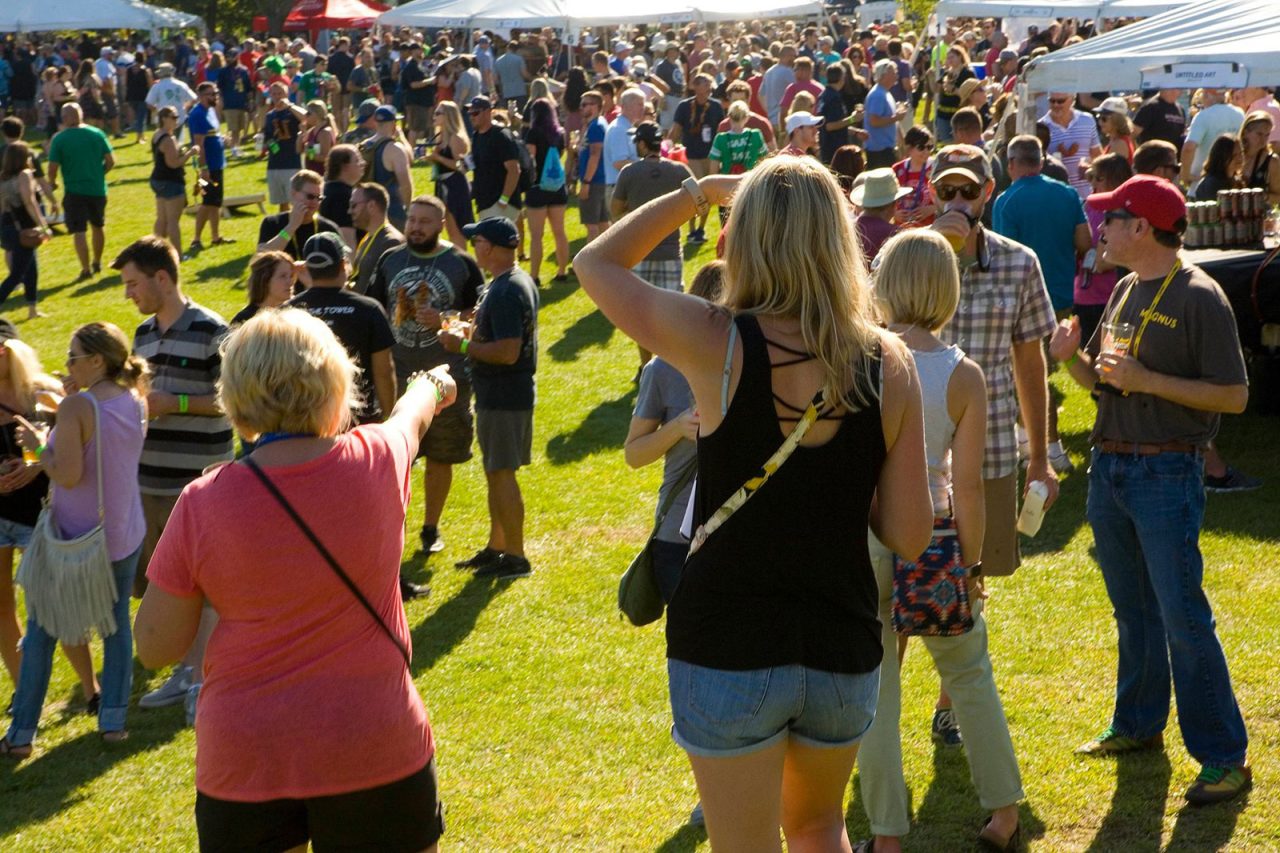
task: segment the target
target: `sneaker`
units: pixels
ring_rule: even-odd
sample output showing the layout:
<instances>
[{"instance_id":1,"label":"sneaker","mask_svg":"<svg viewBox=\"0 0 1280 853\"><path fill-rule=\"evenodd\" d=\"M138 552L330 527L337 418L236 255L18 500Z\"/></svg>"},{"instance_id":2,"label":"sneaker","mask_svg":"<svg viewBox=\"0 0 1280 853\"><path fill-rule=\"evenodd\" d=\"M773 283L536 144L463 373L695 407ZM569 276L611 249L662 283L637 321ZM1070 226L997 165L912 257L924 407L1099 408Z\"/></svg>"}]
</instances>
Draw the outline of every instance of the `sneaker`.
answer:
<instances>
[{"instance_id":1,"label":"sneaker","mask_svg":"<svg viewBox=\"0 0 1280 853\"><path fill-rule=\"evenodd\" d=\"M705 819L702 807L701 802L697 802L691 812L688 821L688 825L695 827L701 827L705 826Z\"/></svg>"},{"instance_id":2,"label":"sneaker","mask_svg":"<svg viewBox=\"0 0 1280 853\"><path fill-rule=\"evenodd\" d=\"M438 527L425 524L420 533L420 540L423 551L429 554L437 553L443 550L444 546L443 540L439 536Z\"/></svg>"},{"instance_id":3,"label":"sneaker","mask_svg":"<svg viewBox=\"0 0 1280 853\"><path fill-rule=\"evenodd\" d=\"M963 745L962 737L955 718L953 708L936 709L932 721L931 736L934 743L947 748L957 748Z\"/></svg>"},{"instance_id":4,"label":"sneaker","mask_svg":"<svg viewBox=\"0 0 1280 853\"><path fill-rule=\"evenodd\" d=\"M401 577L400 580L400 590L402 601L408 601L418 597L424 597L429 595L430 590L429 586L415 583Z\"/></svg>"},{"instance_id":5,"label":"sneaker","mask_svg":"<svg viewBox=\"0 0 1280 853\"><path fill-rule=\"evenodd\" d=\"M1230 493L1251 491L1260 488L1263 483L1261 479L1244 474L1228 465L1225 472L1222 476L1211 476L1206 474L1204 480L1206 493Z\"/></svg>"},{"instance_id":6,"label":"sneaker","mask_svg":"<svg viewBox=\"0 0 1280 853\"><path fill-rule=\"evenodd\" d=\"M1075 466L1067 453L1062 446L1060 442L1051 442L1048 446L1048 459L1055 472L1060 474L1069 473L1075 470Z\"/></svg>"},{"instance_id":7,"label":"sneaker","mask_svg":"<svg viewBox=\"0 0 1280 853\"><path fill-rule=\"evenodd\" d=\"M186 722L188 726L194 726L196 715L198 698L201 688L201 683L195 683L189 687L184 697L184 708L186 716Z\"/></svg>"},{"instance_id":8,"label":"sneaker","mask_svg":"<svg viewBox=\"0 0 1280 853\"><path fill-rule=\"evenodd\" d=\"M1226 768L1204 766L1196 780L1186 791L1185 798L1191 805L1201 806L1230 800L1250 788L1252 781L1251 769L1245 766Z\"/></svg>"},{"instance_id":9,"label":"sneaker","mask_svg":"<svg viewBox=\"0 0 1280 853\"><path fill-rule=\"evenodd\" d=\"M687 238L686 242L690 244L701 244L707 242L704 233L700 228L696 230L691 230Z\"/></svg>"},{"instance_id":10,"label":"sneaker","mask_svg":"<svg viewBox=\"0 0 1280 853\"><path fill-rule=\"evenodd\" d=\"M465 569L479 569L493 562L500 556L501 552L486 546L471 557L463 561L459 561L454 564L456 568Z\"/></svg>"},{"instance_id":11,"label":"sneaker","mask_svg":"<svg viewBox=\"0 0 1280 853\"><path fill-rule=\"evenodd\" d=\"M508 579L530 576L532 571L529 561L524 557L506 553L499 553L498 557L491 562L477 569L474 575L478 578Z\"/></svg>"},{"instance_id":12,"label":"sneaker","mask_svg":"<svg viewBox=\"0 0 1280 853\"><path fill-rule=\"evenodd\" d=\"M1096 737L1079 746L1075 751L1078 755L1103 756L1116 755L1131 752L1163 748L1163 736L1161 732L1149 738L1139 739L1122 735L1115 731L1113 727L1109 726Z\"/></svg>"},{"instance_id":13,"label":"sneaker","mask_svg":"<svg viewBox=\"0 0 1280 853\"><path fill-rule=\"evenodd\" d=\"M192 672L190 667L179 665L173 671L171 675L160 687L143 695L138 702L140 708L149 709L164 707L181 703L192 684L191 678Z\"/></svg>"}]
</instances>

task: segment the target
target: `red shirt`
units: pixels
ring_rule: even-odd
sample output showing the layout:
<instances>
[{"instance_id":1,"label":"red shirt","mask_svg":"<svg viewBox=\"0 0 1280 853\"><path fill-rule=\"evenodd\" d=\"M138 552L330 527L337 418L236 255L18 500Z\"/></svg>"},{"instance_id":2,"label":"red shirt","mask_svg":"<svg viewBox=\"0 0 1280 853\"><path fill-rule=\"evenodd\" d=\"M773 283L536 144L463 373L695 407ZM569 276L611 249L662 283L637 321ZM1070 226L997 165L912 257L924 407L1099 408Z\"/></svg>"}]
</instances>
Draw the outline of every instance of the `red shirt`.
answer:
<instances>
[{"instance_id":1,"label":"red shirt","mask_svg":"<svg viewBox=\"0 0 1280 853\"><path fill-rule=\"evenodd\" d=\"M196 787L211 797L246 802L326 796L388 784L420 770L434 754L434 743L425 708L399 651L247 466L232 462L188 484L176 504L147 571L149 581L173 596L203 596L221 617L207 647L197 720ZM362 426L336 437L333 448L323 456L300 464L264 468L265 473L304 519L404 646L413 646L398 587L405 515L418 440L393 423Z\"/></svg>"},{"instance_id":2,"label":"red shirt","mask_svg":"<svg viewBox=\"0 0 1280 853\"><path fill-rule=\"evenodd\" d=\"M257 64L258 60L262 57L262 53L255 51L242 51L237 58L239 63L249 71L251 82L256 84L258 75Z\"/></svg>"},{"instance_id":3,"label":"red shirt","mask_svg":"<svg viewBox=\"0 0 1280 853\"><path fill-rule=\"evenodd\" d=\"M749 101L749 109L754 113L767 116L767 111L760 98L760 90L763 80L763 75L758 74L749 78L747 82L751 90L751 95Z\"/></svg>"},{"instance_id":4,"label":"red shirt","mask_svg":"<svg viewBox=\"0 0 1280 853\"><path fill-rule=\"evenodd\" d=\"M935 213L923 218L912 219L911 215L918 208L937 204L929 177L931 169L928 160L920 171L910 171L911 162L909 158L895 163L892 167L897 177L899 186L913 190L911 195L905 196L897 202L895 218L897 222L905 228L926 226L932 224L936 217Z\"/></svg>"},{"instance_id":5,"label":"red shirt","mask_svg":"<svg viewBox=\"0 0 1280 853\"><path fill-rule=\"evenodd\" d=\"M804 83L794 82L787 87L780 103L780 115L786 116L789 108L794 98L799 92L804 91L808 92L813 95L816 104L817 99L821 94L824 88L813 80Z\"/></svg>"}]
</instances>

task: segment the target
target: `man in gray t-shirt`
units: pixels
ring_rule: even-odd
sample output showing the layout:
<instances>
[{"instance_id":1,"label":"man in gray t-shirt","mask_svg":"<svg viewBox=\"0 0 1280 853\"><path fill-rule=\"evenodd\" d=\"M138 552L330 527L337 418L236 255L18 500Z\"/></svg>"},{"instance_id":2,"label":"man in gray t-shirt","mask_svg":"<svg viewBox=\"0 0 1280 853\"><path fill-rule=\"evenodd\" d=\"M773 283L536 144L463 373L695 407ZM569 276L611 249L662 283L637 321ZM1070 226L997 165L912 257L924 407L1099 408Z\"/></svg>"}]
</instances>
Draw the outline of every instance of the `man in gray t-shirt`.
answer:
<instances>
[{"instance_id":1,"label":"man in gray t-shirt","mask_svg":"<svg viewBox=\"0 0 1280 853\"><path fill-rule=\"evenodd\" d=\"M516 109L523 111L527 101L529 74L524 58L518 52L521 44L514 40L509 43L507 51L494 61L494 72L497 79L499 93L503 103L512 100L516 101Z\"/></svg>"},{"instance_id":2,"label":"man in gray t-shirt","mask_svg":"<svg viewBox=\"0 0 1280 853\"><path fill-rule=\"evenodd\" d=\"M611 218L615 221L653 199L658 198L681 188L683 181L693 176L688 165L659 157L662 133L658 125L650 120L635 125L634 132L636 150L641 159L625 166L619 174L611 201ZM678 229L666 236L633 270L640 277L654 286L669 290L683 291L683 264ZM641 367L650 360L651 354L640 347Z\"/></svg>"}]
</instances>

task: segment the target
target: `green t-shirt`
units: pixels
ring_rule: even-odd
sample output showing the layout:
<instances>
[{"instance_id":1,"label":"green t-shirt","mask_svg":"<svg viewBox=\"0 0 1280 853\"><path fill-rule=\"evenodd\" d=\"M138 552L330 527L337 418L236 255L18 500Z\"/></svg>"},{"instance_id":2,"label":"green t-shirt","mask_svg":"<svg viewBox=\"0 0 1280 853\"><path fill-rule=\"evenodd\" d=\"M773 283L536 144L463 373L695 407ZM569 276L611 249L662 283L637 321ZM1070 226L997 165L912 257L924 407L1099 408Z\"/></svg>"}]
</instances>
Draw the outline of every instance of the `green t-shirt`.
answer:
<instances>
[{"instance_id":1,"label":"green t-shirt","mask_svg":"<svg viewBox=\"0 0 1280 853\"><path fill-rule=\"evenodd\" d=\"M113 151L109 141L102 130L89 125L81 125L73 128L66 128L55 135L50 146L48 162L58 164L62 172L62 180L67 194L100 197L106 197L107 191L103 159Z\"/></svg>"},{"instance_id":2,"label":"green t-shirt","mask_svg":"<svg viewBox=\"0 0 1280 853\"><path fill-rule=\"evenodd\" d=\"M752 168L767 153L763 136L760 130L753 128L746 128L741 132L736 133L731 131L718 133L714 138L709 155L710 159L719 161L721 174L740 174Z\"/></svg>"},{"instance_id":3,"label":"green t-shirt","mask_svg":"<svg viewBox=\"0 0 1280 853\"><path fill-rule=\"evenodd\" d=\"M323 97L321 91L334 76L327 72L321 72L313 70L300 75L298 79L298 89L301 101L304 105L310 100Z\"/></svg>"}]
</instances>

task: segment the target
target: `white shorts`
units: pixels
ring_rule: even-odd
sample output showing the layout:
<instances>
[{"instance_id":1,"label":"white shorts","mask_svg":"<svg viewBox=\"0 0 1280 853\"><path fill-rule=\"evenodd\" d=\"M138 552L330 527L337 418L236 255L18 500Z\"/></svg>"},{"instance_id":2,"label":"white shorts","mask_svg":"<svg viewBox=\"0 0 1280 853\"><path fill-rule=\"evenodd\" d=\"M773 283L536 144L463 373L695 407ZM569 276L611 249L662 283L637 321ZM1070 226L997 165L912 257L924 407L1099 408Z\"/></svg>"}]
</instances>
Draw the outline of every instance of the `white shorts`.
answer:
<instances>
[{"instance_id":1,"label":"white shorts","mask_svg":"<svg viewBox=\"0 0 1280 853\"><path fill-rule=\"evenodd\" d=\"M268 190L269 202L274 205L280 205L290 203L291 199L291 180L298 170L290 169L268 169L266 174Z\"/></svg>"}]
</instances>

